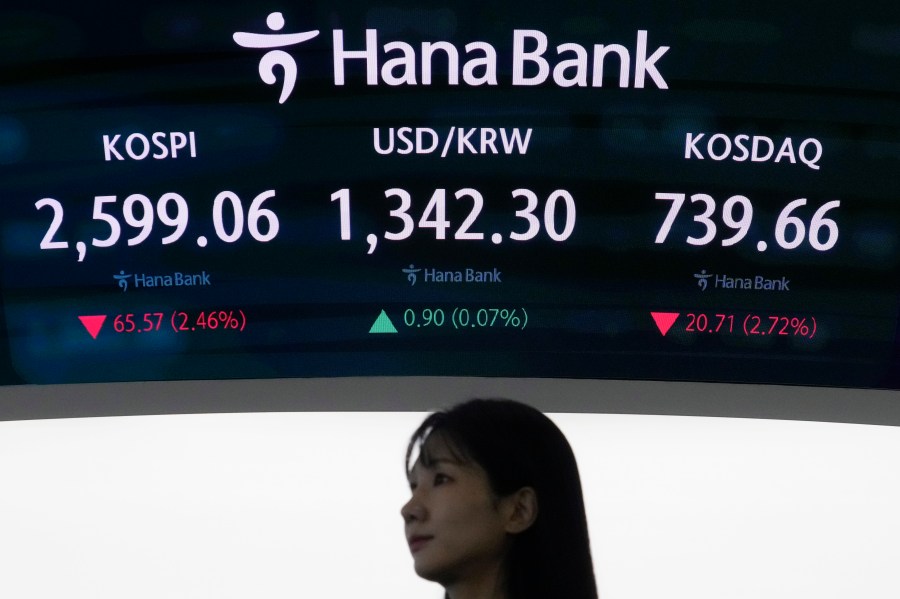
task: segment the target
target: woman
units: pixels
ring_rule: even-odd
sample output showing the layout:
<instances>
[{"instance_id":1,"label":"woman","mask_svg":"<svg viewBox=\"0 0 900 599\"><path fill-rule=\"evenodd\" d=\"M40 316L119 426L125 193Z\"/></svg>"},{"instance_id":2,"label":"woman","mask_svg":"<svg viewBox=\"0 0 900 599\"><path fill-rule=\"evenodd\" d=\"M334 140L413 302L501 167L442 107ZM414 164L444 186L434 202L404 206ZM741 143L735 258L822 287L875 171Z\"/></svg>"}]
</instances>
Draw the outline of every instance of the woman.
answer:
<instances>
[{"instance_id":1,"label":"woman","mask_svg":"<svg viewBox=\"0 0 900 599\"><path fill-rule=\"evenodd\" d=\"M407 452L406 469L413 497L400 509L417 574L445 587L447 599L597 599L581 486L574 455L562 432L538 410L510 400L473 400L428 416L412 436Z\"/></svg>"}]
</instances>

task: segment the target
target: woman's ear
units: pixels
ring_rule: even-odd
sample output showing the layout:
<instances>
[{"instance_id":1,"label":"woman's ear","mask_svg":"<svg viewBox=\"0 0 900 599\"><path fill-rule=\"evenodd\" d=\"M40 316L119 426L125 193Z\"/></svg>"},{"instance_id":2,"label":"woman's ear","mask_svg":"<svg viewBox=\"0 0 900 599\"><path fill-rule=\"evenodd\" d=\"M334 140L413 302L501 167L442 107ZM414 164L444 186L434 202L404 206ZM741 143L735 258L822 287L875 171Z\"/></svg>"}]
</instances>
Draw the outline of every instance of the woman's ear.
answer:
<instances>
[{"instance_id":1,"label":"woman's ear","mask_svg":"<svg viewBox=\"0 0 900 599\"><path fill-rule=\"evenodd\" d=\"M506 509L506 524L505 529L507 533L513 534L517 534L525 531L533 524L537 517L538 513L538 504L536 492L532 487L524 487L503 499Z\"/></svg>"}]
</instances>

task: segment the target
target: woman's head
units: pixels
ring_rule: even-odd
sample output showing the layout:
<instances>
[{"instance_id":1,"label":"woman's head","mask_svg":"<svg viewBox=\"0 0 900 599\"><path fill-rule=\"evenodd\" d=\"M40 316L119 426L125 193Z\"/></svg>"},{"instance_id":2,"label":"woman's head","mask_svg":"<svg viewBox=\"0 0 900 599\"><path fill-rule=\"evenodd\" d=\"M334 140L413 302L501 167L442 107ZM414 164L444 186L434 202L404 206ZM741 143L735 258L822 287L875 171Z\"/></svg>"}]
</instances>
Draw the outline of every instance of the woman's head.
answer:
<instances>
[{"instance_id":1,"label":"woman's head","mask_svg":"<svg viewBox=\"0 0 900 599\"><path fill-rule=\"evenodd\" d=\"M417 573L448 588L466 582L465 577L490 576L492 568L508 599L559 597L565 599L593 599L596 595L580 481L574 456L566 439L553 422L533 407L507 400L472 400L448 410L430 415L413 435L407 451L406 469L414 495L402 510Z\"/></svg>"}]
</instances>

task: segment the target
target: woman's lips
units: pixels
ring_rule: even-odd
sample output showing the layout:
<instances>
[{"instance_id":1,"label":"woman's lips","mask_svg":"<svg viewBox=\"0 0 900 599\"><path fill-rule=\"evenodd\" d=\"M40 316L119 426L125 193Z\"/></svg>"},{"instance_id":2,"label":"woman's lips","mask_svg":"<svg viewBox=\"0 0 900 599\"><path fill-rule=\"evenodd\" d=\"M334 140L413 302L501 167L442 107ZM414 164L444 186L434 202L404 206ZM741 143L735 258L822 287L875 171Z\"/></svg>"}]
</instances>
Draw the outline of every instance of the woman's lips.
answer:
<instances>
[{"instance_id":1,"label":"woman's lips","mask_svg":"<svg viewBox=\"0 0 900 599\"><path fill-rule=\"evenodd\" d=\"M421 549L429 541L434 537L429 536L418 535L416 536L410 537L408 541L411 553L415 553Z\"/></svg>"}]
</instances>

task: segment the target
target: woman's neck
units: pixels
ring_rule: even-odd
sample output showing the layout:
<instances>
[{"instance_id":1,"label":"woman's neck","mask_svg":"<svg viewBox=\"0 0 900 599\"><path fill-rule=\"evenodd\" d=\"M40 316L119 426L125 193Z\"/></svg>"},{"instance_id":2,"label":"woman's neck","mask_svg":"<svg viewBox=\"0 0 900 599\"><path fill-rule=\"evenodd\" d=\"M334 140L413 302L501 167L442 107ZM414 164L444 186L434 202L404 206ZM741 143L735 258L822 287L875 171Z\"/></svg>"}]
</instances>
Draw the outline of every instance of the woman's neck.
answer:
<instances>
[{"instance_id":1,"label":"woman's neck","mask_svg":"<svg viewBox=\"0 0 900 599\"><path fill-rule=\"evenodd\" d=\"M507 599L507 596L503 589L493 585L489 586L484 586L472 584L461 584L446 588L448 599Z\"/></svg>"},{"instance_id":2,"label":"woman's neck","mask_svg":"<svg viewBox=\"0 0 900 599\"><path fill-rule=\"evenodd\" d=\"M508 599L501 577L502 568L499 566L483 573L479 576L469 576L450 584L445 587L448 599Z\"/></svg>"}]
</instances>

